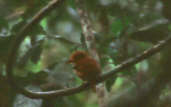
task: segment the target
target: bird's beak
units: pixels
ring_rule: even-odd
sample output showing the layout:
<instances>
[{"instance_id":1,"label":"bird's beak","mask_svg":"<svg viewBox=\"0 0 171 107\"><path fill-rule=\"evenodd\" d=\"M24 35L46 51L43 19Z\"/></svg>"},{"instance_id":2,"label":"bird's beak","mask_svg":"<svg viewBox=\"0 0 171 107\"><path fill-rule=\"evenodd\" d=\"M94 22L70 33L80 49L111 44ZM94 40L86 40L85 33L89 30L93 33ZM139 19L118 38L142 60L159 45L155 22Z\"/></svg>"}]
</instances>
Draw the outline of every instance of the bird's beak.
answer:
<instances>
[{"instance_id":1,"label":"bird's beak","mask_svg":"<svg viewBox=\"0 0 171 107\"><path fill-rule=\"evenodd\" d=\"M69 60L65 62L68 64L73 63L73 60Z\"/></svg>"}]
</instances>

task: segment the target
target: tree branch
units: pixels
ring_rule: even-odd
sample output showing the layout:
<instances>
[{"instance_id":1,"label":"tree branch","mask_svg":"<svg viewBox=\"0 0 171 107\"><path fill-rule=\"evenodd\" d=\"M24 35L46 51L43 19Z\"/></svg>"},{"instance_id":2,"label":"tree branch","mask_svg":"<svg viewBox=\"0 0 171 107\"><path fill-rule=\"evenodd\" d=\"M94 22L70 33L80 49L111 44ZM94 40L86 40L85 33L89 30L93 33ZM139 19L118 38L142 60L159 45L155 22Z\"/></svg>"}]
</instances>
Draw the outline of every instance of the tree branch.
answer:
<instances>
[{"instance_id":1,"label":"tree branch","mask_svg":"<svg viewBox=\"0 0 171 107\"><path fill-rule=\"evenodd\" d=\"M165 39L160 41L155 45L151 48L144 51L143 53L136 56L127 60L120 64L113 70L112 71L107 73L102 76L102 80L100 81L102 81L110 77L111 77L122 70L141 61L153 55L158 52L165 46L171 42L171 36L169 36Z\"/></svg>"}]
</instances>

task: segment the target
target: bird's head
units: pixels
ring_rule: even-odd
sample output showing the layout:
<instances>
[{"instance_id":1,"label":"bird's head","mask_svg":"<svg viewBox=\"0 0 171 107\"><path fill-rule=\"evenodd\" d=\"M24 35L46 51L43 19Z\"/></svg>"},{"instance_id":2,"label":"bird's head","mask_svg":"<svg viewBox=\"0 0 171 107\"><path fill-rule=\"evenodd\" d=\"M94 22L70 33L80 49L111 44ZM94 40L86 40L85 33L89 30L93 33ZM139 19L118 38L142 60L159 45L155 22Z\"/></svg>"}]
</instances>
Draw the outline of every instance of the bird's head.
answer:
<instances>
[{"instance_id":1,"label":"bird's head","mask_svg":"<svg viewBox=\"0 0 171 107\"><path fill-rule=\"evenodd\" d=\"M77 51L75 52L71 55L69 60L68 63L76 63L80 60L86 58L88 55L88 53L84 51Z\"/></svg>"}]
</instances>

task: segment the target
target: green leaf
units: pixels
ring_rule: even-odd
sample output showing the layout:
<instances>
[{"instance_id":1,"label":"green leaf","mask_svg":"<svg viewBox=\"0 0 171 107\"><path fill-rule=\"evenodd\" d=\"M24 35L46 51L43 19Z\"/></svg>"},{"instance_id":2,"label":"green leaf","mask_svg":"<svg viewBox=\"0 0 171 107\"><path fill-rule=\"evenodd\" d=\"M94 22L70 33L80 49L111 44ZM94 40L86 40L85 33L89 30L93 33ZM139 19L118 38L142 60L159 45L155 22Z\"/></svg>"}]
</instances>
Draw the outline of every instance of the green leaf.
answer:
<instances>
[{"instance_id":1,"label":"green leaf","mask_svg":"<svg viewBox=\"0 0 171 107\"><path fill-rule=\"evenodd\" d=\"M40 24L43 29L46 30L47 30L47 18L43 18L45 19L41 20Z\"/></svg>"},{"instance_id":2,"label":"green leaf","mask_svg":"<svg viewBox=\"0 0 171 107\"><path fill-rule=\"evenodd\" d=\"M37 64L35 64L31 61L29 59L28 64L25 69L34 73L37 73L41 71L41 65L42 65L40 60Z\"/></svg>"}]
</instances>

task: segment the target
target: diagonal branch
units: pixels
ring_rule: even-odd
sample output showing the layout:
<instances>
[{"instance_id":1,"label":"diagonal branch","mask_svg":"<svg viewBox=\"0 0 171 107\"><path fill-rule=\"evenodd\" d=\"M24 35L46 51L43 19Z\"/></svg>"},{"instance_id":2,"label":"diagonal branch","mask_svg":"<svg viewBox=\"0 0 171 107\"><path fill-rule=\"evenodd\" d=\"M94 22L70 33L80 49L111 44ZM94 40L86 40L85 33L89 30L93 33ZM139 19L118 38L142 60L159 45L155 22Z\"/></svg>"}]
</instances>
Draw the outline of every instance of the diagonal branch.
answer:
<instances>
[{"instance_id":1,"label":"diagonal branch","mask_svg":"<svg viewBox=\"0 0 171 107\"><path fill-rule=\"evenodd\" d=\"M143 53L139 54L136 56L127 60L120 64L113 70L112 71L107 73L103 75L100 81L104 81L106 79L111 77L122 70L139 62L157 53L158 52L167 45L171 42L171 36L169 36L165 39L160 41L155 45L151 48L144 51Z\"/></svg>"}]
</instances>

